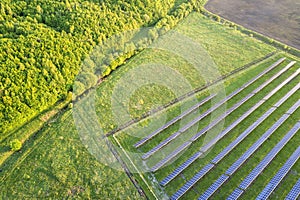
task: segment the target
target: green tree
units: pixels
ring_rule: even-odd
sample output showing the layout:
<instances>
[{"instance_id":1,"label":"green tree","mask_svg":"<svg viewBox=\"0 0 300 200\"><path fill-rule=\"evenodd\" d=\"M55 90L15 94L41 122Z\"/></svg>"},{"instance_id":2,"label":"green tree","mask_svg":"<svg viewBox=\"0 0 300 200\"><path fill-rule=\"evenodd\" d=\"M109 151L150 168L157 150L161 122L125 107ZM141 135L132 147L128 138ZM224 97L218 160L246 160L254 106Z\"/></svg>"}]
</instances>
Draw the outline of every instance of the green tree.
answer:
<instances>
[{"instance_id":1,"label":"green tree","mask_svg":"<svg viewBox=\"0 0 300 200\"><path fill-rule=\"evenodd\" d=\"M10 147L12 151L19 151L22 147L22 143L17 139L15 139L10 142Z\"/></svg>"}]
</instances>

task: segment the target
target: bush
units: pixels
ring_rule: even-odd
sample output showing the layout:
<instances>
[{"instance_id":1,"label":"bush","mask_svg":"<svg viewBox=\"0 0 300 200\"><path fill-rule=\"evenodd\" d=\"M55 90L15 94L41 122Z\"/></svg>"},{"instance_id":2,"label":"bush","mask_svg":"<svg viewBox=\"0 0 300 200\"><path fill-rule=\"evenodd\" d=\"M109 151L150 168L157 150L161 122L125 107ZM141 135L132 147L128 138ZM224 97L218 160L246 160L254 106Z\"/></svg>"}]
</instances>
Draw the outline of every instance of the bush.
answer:
<instances>
[{"instance_id":1,"label":"bush","mask_svg":"<svg viewBox=\"0 0 300 200\"><path fill-rule=\"evenodd\" d=\"M19 151L22 147L22 143L17 139L15 139L10 142L10 147L12 151Z\"/></svg>"},{"instance_id":2,"label":"bush","mask_svg":"<svg viewBox=\"0 0 300 200\"><path fill-rule=\"evenodd\" d=\"M73 103L69 103L68 106L69 109L72 109L73 107Z\"/></svg>"},{"instance_id":3,"label":"bush","mask_svg":"<svg viewBox=\"0 0 300 200\"><path fill-rule=\"evenodd\" d=\"M220 22L221 22L221 18L218 16L213 17L215 18L215 21Z\"/></svg>"}]
</instances>

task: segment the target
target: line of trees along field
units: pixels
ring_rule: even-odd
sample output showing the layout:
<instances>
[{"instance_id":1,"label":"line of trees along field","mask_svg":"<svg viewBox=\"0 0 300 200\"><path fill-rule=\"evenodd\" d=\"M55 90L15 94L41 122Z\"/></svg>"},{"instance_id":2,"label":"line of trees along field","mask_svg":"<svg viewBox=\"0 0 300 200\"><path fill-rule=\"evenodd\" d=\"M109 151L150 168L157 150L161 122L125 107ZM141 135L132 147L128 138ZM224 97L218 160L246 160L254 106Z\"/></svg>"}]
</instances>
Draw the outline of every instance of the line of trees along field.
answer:
<instances>
[{"instance_id":1,"label":"line of trees along field","mask_svg":"<svg viewBox=\"0 0 300 200\"><path fill-rule=\"evenodd\" d=\"M20 125L57 102L66 98L68 92L72 90L74 79L80 69L81 63L96 45L102 43L108 37L121 32L142 27L153 26L158 27L148 34L152 40L172 27L181 19L188 15L191 10L204 2L195 0L188 2L181 0L162 0L158 1L142 0L111 1L105 0L67 0L63 1L53 0L14 0L3 0L0 4L0 102L0 139L11 129ZM88 80L93 83L99 78L93 75L96 70L100 71L99 77L108 75L117 66L109 66L122 64L123 59L119 59L119 63L113 63L114 58L121 55L114 55L105 66L96 66L86 73L88 78L82 78L84 83ZM140 45L140 50L150 41L145 39ZM129 58L137 52L132 52L122 57Z\"/></svg>"}]
</instances>

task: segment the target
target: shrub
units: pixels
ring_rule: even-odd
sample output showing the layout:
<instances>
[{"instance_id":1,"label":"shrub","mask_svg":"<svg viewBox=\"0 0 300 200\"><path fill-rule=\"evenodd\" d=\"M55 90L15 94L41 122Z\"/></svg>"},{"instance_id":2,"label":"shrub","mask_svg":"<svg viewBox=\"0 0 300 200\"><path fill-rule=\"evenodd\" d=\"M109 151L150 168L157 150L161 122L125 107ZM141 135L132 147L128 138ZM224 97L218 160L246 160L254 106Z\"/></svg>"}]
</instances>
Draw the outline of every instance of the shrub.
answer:
<instances>
[{"instance_id":1,"label":"shrub","mask_svg":"<svg viewBox=\"0 0 300 200\"><path fill-rule=\"evenodd\" d=\"M221 22L221 18L219 16L215 16L215 20L218 22Z\"/></svg>"},{"instance_id":2,"label":"shrub","mask_svg":"<svg viewBox=\"0 0 300 200\"><path fill-rule=\"evenodd\" d=\"M73 103L69 103L68 106L69 109L72 109L73 107Z\"/></svg>"},{"instance_id":3,"label":"shrub","mask_svg":"<svg viewBox=\"0 0 300 200\"><path fill-rule=\"evenodd\" d=\"M272 44L274 41L274 39L271 39L270 37L269 42Z\"/></svg>"},{"instance_id":4,"label":"shrub","mask_svg":"<svg viewBox=\"0 0 300 200\"><path fill-rule=\"evenodd\" d=\"M10 142L10 147L12 151L17 151L21 149L22 147L22 143L17 139L15 139Z\"/></svg>"}]
</instances>

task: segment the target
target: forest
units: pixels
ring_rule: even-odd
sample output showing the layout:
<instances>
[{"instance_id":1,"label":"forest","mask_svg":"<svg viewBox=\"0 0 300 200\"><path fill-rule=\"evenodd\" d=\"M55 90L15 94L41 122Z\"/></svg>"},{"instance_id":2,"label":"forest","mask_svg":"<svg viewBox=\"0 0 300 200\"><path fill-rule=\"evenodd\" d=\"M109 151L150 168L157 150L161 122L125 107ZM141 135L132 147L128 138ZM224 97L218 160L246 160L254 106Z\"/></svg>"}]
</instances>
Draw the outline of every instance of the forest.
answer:
<instances>
[{"instance_id":1,"label":"forest","mask_svg":"<svg viewBox=\"0 0 300 200\"><path fill-rule=\"evenodd\" d=\"M183 0L164 0L156 1L144 0L140 1L130 0L122 1L92 0L88 1L80 0L67 0L63 1L53 0L14 0L3 0L0 4L0 132L4 134L23 124L41 112L49 108L59 101L63 101L69 93L73 91L74 80L80 69L83 62L95 46L103 43L106 39L115 34L129 30L145 27L153 27L145 39L132 45L138 45L137 49L141 50L154 40L159 34L163 34L191 12L194 8L198 8L204 2L195 0L187 2ZM108 75L128 58L129 58L138 52L130 50L129 45L121 42L116 44L118 51L110 56L101 64L92 61L91 67L76 80L75 87L81 87L80 94L96 83L98 79ZM125 49L125 53L120 52Z\"/></svg>"}]
</instances>

